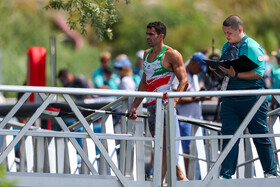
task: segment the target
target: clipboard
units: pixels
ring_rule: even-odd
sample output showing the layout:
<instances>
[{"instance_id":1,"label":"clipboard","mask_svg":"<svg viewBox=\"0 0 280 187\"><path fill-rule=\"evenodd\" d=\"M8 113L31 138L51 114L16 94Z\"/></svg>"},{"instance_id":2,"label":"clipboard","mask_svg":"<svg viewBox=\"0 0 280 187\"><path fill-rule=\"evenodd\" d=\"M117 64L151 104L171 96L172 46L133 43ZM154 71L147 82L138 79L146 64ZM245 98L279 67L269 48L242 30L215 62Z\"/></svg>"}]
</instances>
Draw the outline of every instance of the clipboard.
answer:
<instances>
[{"instance_id":1,"label":"clipboard","mask_svg":"<svg viewBox=\"0 0 280 187\"><path fill-rule=\"evenodd\" d=\"M230 68L230 66L232 66L236 72L245 72L250 71L260 66L257 65L257 64L250 60L247 56L243 55L242 54L239 58L232 60L221 61L211 60L204 60L207 65L210 66L215 69L219 71L221 71L218 67L218 66L222 66L226 68Z\"/></svg>"}]
</instances>

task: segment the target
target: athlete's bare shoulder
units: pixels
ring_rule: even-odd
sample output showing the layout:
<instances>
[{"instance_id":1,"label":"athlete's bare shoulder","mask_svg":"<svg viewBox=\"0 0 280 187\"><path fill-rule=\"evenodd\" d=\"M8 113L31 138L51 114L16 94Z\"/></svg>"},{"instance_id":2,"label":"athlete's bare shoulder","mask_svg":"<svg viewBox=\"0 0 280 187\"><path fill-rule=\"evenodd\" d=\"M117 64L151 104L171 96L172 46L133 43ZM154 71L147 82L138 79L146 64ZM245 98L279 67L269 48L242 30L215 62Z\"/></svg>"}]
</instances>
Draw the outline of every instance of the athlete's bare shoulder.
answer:
<instances>
[{"instance_id":1,"label":"athlete's bare shoulder","mask_svg":"<svg viewBox=\"0 0 280 187\"><path fill-rule=\"evenodd\" d=\"M150 49L151 48L147 49L144 51L144 58L142 59L145 59Z\"/></svg>"},{"instance_id":2,"label":"athlete's bare shoulder","mask_svg":"<svg viewBox=\"0 0 280 187\"><path fill-rule=\"evenodd\" d=\"M180 52L175 49L172 49L174 48L168 46L166 50L166 54L165 52L166 58L170 61L177 61L177 60L182 58L182 56Z\"/></svg>"},{"instance_id":3,"label":"athlete's bare shoulder","mask_svg":"<svg viewBox=\"0 0 280 187\"><path fill-rule=\"evenodd\" d=\"M149 48L147 49L146 49L144 53L148 54L146 53L150 52L148 51L152 49Z\"/></svg>"}]
</instances>

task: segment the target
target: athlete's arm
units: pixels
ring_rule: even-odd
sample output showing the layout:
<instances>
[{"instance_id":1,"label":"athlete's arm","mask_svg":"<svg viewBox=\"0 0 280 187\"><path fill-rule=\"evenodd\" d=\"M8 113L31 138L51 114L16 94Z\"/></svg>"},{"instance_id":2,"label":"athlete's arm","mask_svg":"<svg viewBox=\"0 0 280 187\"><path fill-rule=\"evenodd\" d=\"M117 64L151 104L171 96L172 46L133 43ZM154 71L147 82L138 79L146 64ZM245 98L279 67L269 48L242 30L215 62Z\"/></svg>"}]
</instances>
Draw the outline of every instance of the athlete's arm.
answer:
<instances>
[{"instance_id":1,"label":"athlete's arm","mask_svg":"<svg viewBox=\"0 0 280 187\"><path fill-rule=\"evenodd\" d=\"M168 63L169 63L177 78L179 82L178 86L176 91L181 92L181 91L185 91L188 85L188 79L187 75L183 61L183 58L181 54L176 50L168 50L168 51L166 54L166 59ZM174 105L175 107L177 103L180 98L174 98Z\"/></svg>"},{"instance_id":2,"label":"athlete's arm","mask_svg":"<svg viewBox=\"0 0 280 187\"><path fill-rule=\"evenodd\" d=\"M137 109L138 107L141 103L144 98L140 97L136 97L133 102L129 112L129 117L127 118L131 119L135 119L137 118L136 113L137 115ZM143 74L143 75L138 87L138 91L146 91L146 75L144 71ZM144 58L142 59L145 59L148 50L146 50L144 54Z\"/></svg>"},{"instance_id":3,"label":"athlete's arm","mask_svg":"<svg viewBox=\"0 0 280 187\"><path fill-rule=\"evenodd\" d=\"M129 112L129 117L127 118L132 119L136 119L137 117L137 109L139 105L140 105L143 99L143 97L136 97L134 100ZM146 75L144 72L142 78L138 87L138 91L145 91L146 89Z\"/></svg>"}]
</instances>

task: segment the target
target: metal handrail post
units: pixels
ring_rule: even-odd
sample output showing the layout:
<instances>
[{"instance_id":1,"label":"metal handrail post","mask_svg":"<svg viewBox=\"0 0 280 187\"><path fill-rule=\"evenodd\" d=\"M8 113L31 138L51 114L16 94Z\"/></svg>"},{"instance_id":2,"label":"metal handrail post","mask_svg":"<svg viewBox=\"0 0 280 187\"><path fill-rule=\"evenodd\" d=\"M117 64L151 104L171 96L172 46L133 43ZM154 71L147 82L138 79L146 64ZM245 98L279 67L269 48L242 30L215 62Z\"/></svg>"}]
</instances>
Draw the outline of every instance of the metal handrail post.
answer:
<instances>
[{"instance_id":1,"label":"metal handrail post","mask_svg":"<svg viewBox=\"0 0 280 187\"><path fill-rule=\"evenodd\" d=\"M156 111L155 132L154 139L155 137L154 144L154 149L153 174L153 187L159 187L161 186L162 166L162 161L163 141L163 132L164 124L163 126L164 118L164 109L162 104L162 100L161 98L157 98L156 101Z\"/></svg>"},{"instance_id":2,"label":"metal handrail post","mask_svg":"<svg viewBox=\"0 0 280 187\"><path fill-rule=\"evenodd\" d=\"M107 164L104 156L102 155L104 154L100 154L99 165L99 174L102 175L107 175ZM103 115L101 122L101 133L106 133L106 121L107 121L109 116L107 115ZM100 141L104 147L106 151L108 151L108 147L107 140L103 139L100 140Z\"/></svg>"},{"instance_id":3,"label":"metal handrail post","mask_svg":"<svg viewBox=\"0 0 280 187\"><path fill-rule=\"evenodd\" d=\"M126 144L126 148L125 146L126 151L126 155L125 162L126 162L125 169L125 175L131 177L132 180L134 176L135 178L134 166L133 168L134 152L135 142L130 140L128 141L127 139ZM124 124L126 127L126 133L129 134L133 134L133 131L135 127L135 120L128 120L125 118L123 118L124 122L125 122ZM129 99L126 107L130 106L131 106L132 102L132 98L130 99ZM128 108L124 108L126 109Z\"/></svg>"},{"instance_id":4,"label":"metal handrail post","mask_svg":"<svg viewBox=\"0 0 280 187\"><path fill-rule=\"evenodd\" d=\"M126 145L127 141L125 140L120 140L120 153L119 168L122 173L125 174L125 165L126 161L125 163L126 157ZM121 134L126 134L127 132L126 120L124 116L121 116L121 122L120 120L121 126ZM122 103L122 112L125 112L126 108L127 108L128 102L127 100L123 100Z\"/></svg>"},{"instance_id":5,"label":"metal handrail post","mask_svg":"<svg viewBox=\"0 0 280 187\"><path fill-rule=\"evenodd\" d=\"M144 152L144 141L136 141L135 144L135 151L134 151L136 155L134 158L135 158L134 163L136 175L134 176L135 180L140 181L145 181L145 166L143 154ZM135 125L134 136L140 137L144 137L144 125L143 118L137 118L135 121ZM143 108L142 103L141 103L138 108L138 114L143 114Z\"/></svg>"},{"instance_id":6,"label":"metal handrail post","mask_svg":"<svg viewBox=\"0 0 280 187\"><path fill-rule=\"evenodd\" d=\"M175 130L175 125L174 106L174 98L169 98L168 101L166 113L167 113L166 116L167 117L166 122L167 122L166 127L166 143L167 165L167 177L168 185L171 187L175 187L176 185L176 149Z\"/></svg>"}]
</instances>

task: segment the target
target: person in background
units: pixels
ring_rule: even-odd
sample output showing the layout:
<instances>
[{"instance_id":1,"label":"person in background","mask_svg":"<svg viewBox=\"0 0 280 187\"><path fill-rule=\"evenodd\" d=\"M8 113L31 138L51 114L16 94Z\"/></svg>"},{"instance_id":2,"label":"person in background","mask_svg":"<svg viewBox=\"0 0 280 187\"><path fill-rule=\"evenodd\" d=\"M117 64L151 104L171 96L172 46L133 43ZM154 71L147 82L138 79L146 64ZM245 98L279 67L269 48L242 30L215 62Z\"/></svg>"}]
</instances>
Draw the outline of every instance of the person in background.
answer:
<instances>
[{"instance_id":1,"label":"person in background","mask_svg":"<svg viewBox=\"0 0 280 187\"><path fill-rule=\"evenodd\" d=\"M102 54L101 52L100 58L101 66L94 71L92 75L92 79L93 85L95 88L102 89L116 89L118 88L119 80L118 76L114 73L111 76L110 80L111 80L109 85L106 85L107 80L104 73L104 69L108 67L110 67L111 57L111 53L109 52L103 52Z\"/></svg>"},{"instance_id":2,"label":"person in background","mask_svg":"<svg viewBox=\"0 0 280 187\"><path fill-rule=\"evenodd\" d=\"M188 78L189 83L188 87L186 91L200 91L200 88L198 74L202 72L206 72L207 71L207 67L204 61L207 57L201 52L197 52L192 55L192 56L190 60L186 63L186 70ZM211 98L199 97L184 97L180 98L177 104L176 108L178 115L196 119L202 119L202 110L201 101L203 101ZM180 128L180 135L183 136L191 136L192 126L192 124L185 122L179 122ZM190 146L190 140L182 140L182 143L183 153L189 154ZM189 160L188 158L184 158L186 173L188 177L188 170ZM173 85L173 89L177 90L176 89L178 85L178 80L174 79ZM199 177L199 172L197 172L197 180ZM202 131L202 129L201 128L197 129Z\"/></svg>"},{"instance_id":3,"label":"person in background","mask_svg":"<svg viewBox=\"0 0 280 187\"><path fill-rule=\"evenodd\" d=\"M265 67L264 76L263 74L264 79L265 89L271 89L272 87L272 78L274 70L274 69L271 63L270 62L270 58L267 54L266 50L263 47L264 57Z\"/></svg>"},{"instance_id":4,"label":"person in background","mask_svg":"<svg viewBox=\"0 0 280 187\"><path fill-rule=\"evenodd\" d=\"M90 81L82 75L78 76L74 76L73 74L69 72L69 70L65 68L66 69L61 69L58 74L58 77L60 81L64 87L81 88L93 88L93 87ZM91 96L89 95L74 95L75 99L77 100L81 100L91 98Z\"/></svg>"},{"instance_id":5,"label":"person in background","mask_svg":"<svg viewBox=\"0 0 280 187\"><path fill-rule=\"evenodd\" d=\"M125 58L125 59L116 60L115 65L114 63L114 68L117 69L118 74L120 78L120 80L119 89L124 90L129 90L133 91L136 90L136 85L132 77L133 72L132 71L131 67L131 63L129 59Z\"/></svg>"},{"instance_id":6,"label":"person in background","mask_svg":"<svg viewBox=\"0 0 280 187\"><path fill-rule=\"evenodd\" d=\"M265 49L263 47L264 57L265 68L263 76L264 82L264 88L267 89L272 89L273 87L273 78L275 70L274 69L271 63L270 62L270 58ZM272 95L268 95L268 102L270 102L270 108L272 108L271 101L272 97Z\"/></svg>"},{"instance_id":7,"label":"person in background","mask_svg":"<svg viewBox=\"0 0 280 187\"><path fill-rule=\"evenodd\" d=\"M224 79L229 80L224 82L222 88L229 90L241 90L260 89L264 89L264 81L263 76L265 68L264 55L261 46L254 40L246 35L243 31L243 22L239 16L235 15L230 15L223 23L223 31L227 40L227 42L223 45L221 59L219 60L232 60L237 58L242 55L246 55L249 59L258 65L258 67L250 71L244 72L236 72L232 66L228 69L221 66L218 67L226 74ZM224 135L233 135L260 96L229 96L227 97L223 97L220 114L222 123L221 133ZM267 178L277 177L277 165L274 159L273 148L270 140L267 136L266 138L254 138L253 141L256 147L264 173ZM268 134L267 118L268 104L267 98L259 108L247 127L251 134ZM231 179L236 170L238 155L238 146L239 142L238 140L224 160L221 167L220 173L221 179ZM223 139L223 150L230 140L228 139ZM208 67L212 70L215 71L215 69Z\"/></svg>"},{"instance_id":8,"label":"person in background","mask_svg":"<svg viewBox=\"0 0 280 187\"><path fill-rule=\"evenodd\" d=\"M215 90L219 89L221 81L222 81L215 73L208 68L206 72L201 72L199 75L199 80L200 88L206 88L206 90ZM220 50L216 49L214 51L210 51L207 53L206 54L204 53L207 59L214 60L218 61L220 58Z\"/></svg>"},{"instance_id":9,"label":"person in background","mask_svg":"<svg viewBox=\"0 0 280 187\"><path fill-rule=\"evenodd\" d=\"M272 55L275 56L276 62L277 62L274 67L272 77L272 88L275 89L280 89L280 67L279 69L280 65L280 50L279 48L277 52L275 51L272 52ZM279 107L280 105L273 96L271 99L271 109L275 109Z\"/></svg>"},{"instance_id":10,"label":"person in background","mask_svg":"<svg viewBox=\"0 0 280 187\"><path fill-rule=\"evenodd\" d=\"M280 47L277 51L273 51L272 50L271 55L275 57L276 62L277 63L273 64L274 65L274 69L279 69L280 65Z\"/></svg>"},{"instance_id":11,"label":"person in background","mask_svg":"<svg viewBox=\"0 0 280 187\"><path fill-rule=\"evenodd\" d=\"M176 50L164 44L164 40L166 33L166 26L161 22L152 22L147 25L146 32L146 39L148 44L151 48L146 50L144 54L144 72L140 83L137 91L159 92L166 93L171 91L171 85L173 80L175 76L179 79L179 83L178 87L176 91L184 91L188 84L188 80L183 61L182 55ZM147 109L150 115L148 116L149 129L153 138L155 134L155 124L156 102L155 98L147 98ZM137 119L137 109L144 98L138 97L134 99L134 100L129 112L129 119ZM166 166L166 140L165 129L164 127L163 148L162 171L161 185L162 185L165 177L167 167ZM176 172L178 180L187 180L182 171L178 163L178 152L179 146L177 142L176 147L176 153L177 159ZM174 116L176 117L174 122L176 131L175 136L178 134L179 136L179 126L177 117L175 109ZM175 107L177 103L179 98L175 98L174 101ZM163 98L164 103L167 102L166 97Z\"/></svg>"},{"instance_id":12,"label":"person in background","mask_svg":"<svg viewBox=\"0 0 280 187\"><path fill-rule=\"evenodd\" d=\"M143 67L144 59L143 61L144 52L146 51L142 50L138 50L140 51L137 51L136 56L136 64L134 68L133 67L133 72L134 74L140 76L138 77L142 78L143 72Z\"/></svg>"},{"instance_id":13,"label":"person in background","mask_svg":"<svg viewBox=\"0 0 280 187\"><path fill-rule=\"evenodd\" d=\"M115 75L113 68L109 67L105 67L103 71L104 71L104 77L105 77L104 81L104 85L107 85L109 89L118 89L118 84L120 83L116 84L116 80ZM118 81L119 83L119 78Z\"/></svg>"},{"instance_id":14,"label":"person in background","mask_svg":"<svg viewBox=\"0 0 280 187\"><path fill-rule=\"evenodd\" d=\"M115 58L115 62L118 61L122 60L129 61L130 63L130 68L132 68L132 66L131 62L129 58L126 54L120 54ZM130 75L132 78L135 84L135 85L137 89L140 82L141 79L139 75L134 73L133 72L132 70L132 75ZM117 69L116 67L115 69Z\"/></svg>"}]
</instances>

